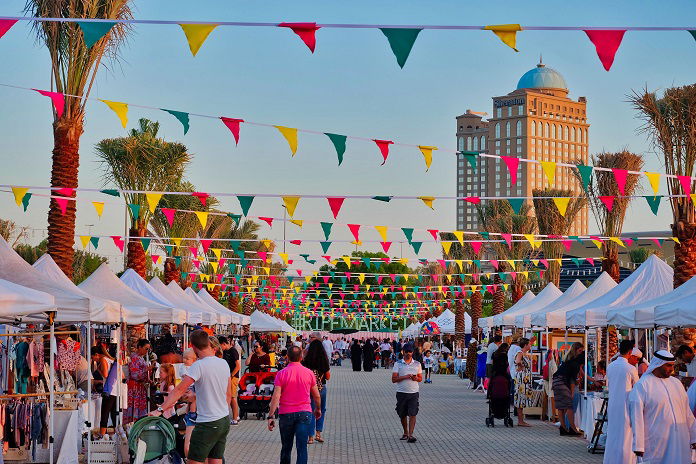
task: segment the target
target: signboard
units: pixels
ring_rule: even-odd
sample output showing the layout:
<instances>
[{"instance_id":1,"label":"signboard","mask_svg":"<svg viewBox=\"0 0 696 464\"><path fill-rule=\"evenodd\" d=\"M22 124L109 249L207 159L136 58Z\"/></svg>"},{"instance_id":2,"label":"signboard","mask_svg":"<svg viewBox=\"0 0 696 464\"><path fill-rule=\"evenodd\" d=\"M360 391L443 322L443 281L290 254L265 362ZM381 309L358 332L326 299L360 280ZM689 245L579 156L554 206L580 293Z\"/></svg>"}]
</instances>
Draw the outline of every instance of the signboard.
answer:
<instances>
[{"instance_id":1,"label":"signboard","mask_svg":"<svg viewBox=\"0 0 696 464\"><path fill-rule=\"evenodd\" d=\"M494 102L494 106L495 108L511 106L519 105L523 105L525 103L525 99L523 98L514 98L516 99L506 100L495 100Z\"/></svg>"},{"instance_id":2,"label":"signboard","mask_svg":"<svg viewBox=\"0 0 696 464\"><path fill-rule=\"evenodd\" d=\"M406 318L395 318L390 316L380 317L357 317L350 319L339 317L322 316L310 317L299 315L295 315L290 323L297 331L329 331L342 328L353 329L360 331L370 331L374 332L382 330L386 330L397 331L405 329L409 323Z\"/></svg>"}]
</instances>

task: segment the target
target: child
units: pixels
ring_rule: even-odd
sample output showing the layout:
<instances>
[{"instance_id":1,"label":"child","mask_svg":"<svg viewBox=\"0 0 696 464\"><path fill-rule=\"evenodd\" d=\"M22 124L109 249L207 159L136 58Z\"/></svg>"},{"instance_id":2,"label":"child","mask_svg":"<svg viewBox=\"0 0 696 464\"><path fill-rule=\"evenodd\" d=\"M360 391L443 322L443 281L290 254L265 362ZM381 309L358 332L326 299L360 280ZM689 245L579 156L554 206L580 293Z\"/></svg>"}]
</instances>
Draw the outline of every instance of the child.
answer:
<instances>
[{"instance_id":1,"label":"child","mask_svg":"<svg viewBox=\"0 0 696 464\"><path fill-rule=\"evenodd\" d=\"M160 366L160 378L159 391L165 394L169 394L170 392L174 390L176 378L175 370L172 364L167 363ZM169 418L175 414L175 408L173 407L164 411L163 415L165 418Z\"/></svg>"},{"instance_id":2,"label":"child","mask_svg":"<svg viewBox=\"0 0 696 464\"><path fill-rule=\"evenodd\" d=\"M432 383L431 376L432 369L435 364L435 360L430 350L427 350L423 359L425 370L425 379L424 383Z\"/></svg>"},{"instance_id":3,"label":"child","mask_svg":"<svg viewBox=\"0 0 696 464\"><path fill-rule=\"evenodd\" d=\"M184 453L187 457L190 443L191 435L195 426L195 421L197 416L196 411L196 398L193 385L185 397L189 404L188 411L184 416L184 420L186 427L184 443ZM181 376L183 377L186 373L188 369L197 359L197 357L193 349L189 348L183 352L183 358L184 368L182 369Z\"/></svg>"}]
</instances>

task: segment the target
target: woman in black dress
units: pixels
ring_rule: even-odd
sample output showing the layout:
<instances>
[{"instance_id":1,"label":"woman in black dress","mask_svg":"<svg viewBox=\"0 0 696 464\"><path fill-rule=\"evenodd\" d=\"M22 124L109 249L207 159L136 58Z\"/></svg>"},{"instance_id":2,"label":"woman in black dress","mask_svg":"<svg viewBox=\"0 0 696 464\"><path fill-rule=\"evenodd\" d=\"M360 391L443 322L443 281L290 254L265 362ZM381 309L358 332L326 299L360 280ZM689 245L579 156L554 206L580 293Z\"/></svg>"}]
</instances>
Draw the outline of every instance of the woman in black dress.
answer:
<instances>
[{"instance_id":1,"label":"woman in black dress","mask_svg":"<svg viewBox=\"0 0 696 464\"><path fill-rule=\"evenodd\" d=\"M368 372L372 372L374 363L374 346L370 340L368 340L363 347L363 367L364 371Z\"/></svg>"},{"instance_id":2,"label":"woman in black dress","mask_svg":"<svg viewBox=\"0 0 696 464\"><path fill-rule=\"evenodd\" d=\"M361 371L362 349L358 340L354 340L350 350L352 367L353 371Z\"/></svg>"}]
</instances>

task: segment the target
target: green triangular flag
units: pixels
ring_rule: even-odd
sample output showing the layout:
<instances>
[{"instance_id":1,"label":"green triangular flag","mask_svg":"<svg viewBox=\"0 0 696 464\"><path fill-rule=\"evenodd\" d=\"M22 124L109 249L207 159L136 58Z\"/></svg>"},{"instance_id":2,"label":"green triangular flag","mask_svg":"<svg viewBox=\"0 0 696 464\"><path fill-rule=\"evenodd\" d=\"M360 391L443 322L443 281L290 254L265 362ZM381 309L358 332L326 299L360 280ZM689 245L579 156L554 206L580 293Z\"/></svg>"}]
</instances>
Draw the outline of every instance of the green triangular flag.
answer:
<instances>
[{"instance_id":1,"label":"green triangular flag","mask_svg":"<svg viewBox=\"0 0 696 464\"><path fill-rule=\"evenodd\" d=\"M83 33L85 45L90 48L103 37L107 34L116 23L117 22L88 22L80 21L78 24Z\"/></svg>"},{"instance_id":2,"label":"green triangular flag","mask_svg":"<svg viewBox=\"0 0 696 464\"><path fill-rule=\"evenodd\" d=\"M370 258L369 258L364 257L360 259L362 260L364 265L369 269L371 264L371 262Z\"/></svg>"},{"instance_id":3,"label":"green triangular flag","mask_svg":"<svg viewBox=\"0 0 696 464\"><path fill-rule=\"evenodd\" d=\"M140 240L143 247L144 251L147 251L150 245L151 239L149 238L141 238Z\"/></svg>"},{"instance_id":4,"label":"green triangular flag","mask_svg":"<svg viewBox=\"0 0 696 464\"><path fill-rule=\"evenodd\" d=\"M22 201L22 204L24 212L26 212L29 204L29 202L32 196L32 193L28 192L23 197L21 203Z\"/></svg>"},{"instance_id":5,"label":"green triangular flag","mask_svg":"<svg viewBox=\"0 0 696 464\"><path fill-rule=\"evenodd\" d=\"M415 242L411 241L410 243L413 248L415 253L418 254L422 245L423 242Z\"/></svg>"},{"instance_id":6,"label":"green triangular flag","mask_svg":"<svg viewBox=\"0 0 696 464\"><path fill-rule=\"evenodd\" d=\"M483 232L479 232L479 233L484 239L488 240L490 238L490 234L489 232L481 231Z\"/></svg>"},{"instance_id":7,"label":"green triangular flag","mask_svg":"<svg viewBox=\"0 0 696 464\"><path fill-rule=\"evenodd\" d=\"M236 254L238 254L240 245L240 241L230 240L230 246Z\"/></svg>"},{"instance_id":8,"label":"green triangular flag","mask_svg":"<svg viewBox=\"0 0 696 464\"><path fill-rule=\"evenodd\" d=\"M512 198L507 200L515 213L516 214L520 214L521 208L523 204L525 199L521 198Z\"/></svg>"},{"instance_id":9,"label":"green triangular flag","mask_svg":"<svg viewBox=\"0 0 696 464\"><path fill-rule=\"evenodd\" d=\"M580 165L580 163L577 167L581 177L583 188L585 190L587 189L590 182L593 170L593 166Z\"/></svg>"},{"instance_id":10,"label":"green triangular flag","mask_svg":"<svg viewBox=\"0 0 696 464\"><path fill-rule=\"evenodd\" d=\"M692 36L696 41L696 30L688 30L688 31Z\"/></svg>"},{"instance_id":11,"label":"green triangular flag","mask_svg":"<svg viewBox=\"0 0 696 464\"><path fill-rule=\"evenodd\" d=\"M102 193L116 197L120 197L120 193L118 190L112 189L104 189L99 191Z\"/></svg>"},{"instance_id":12,"label":"green triangular flag","mask_svg":"<svg viewBox=\"0 0 696 464\"><path fill-rule=\"evenodd\" d=\"M475 259L477 260L473 260L474 265L478 267L479 268L481 268L481 260Z\"/></svg>"},{"instance_id":13,"label":"green triangular flag","mask_svg":"<svg viewBox=\"0 0 696 464\"><path fill-rule=\"evenodd\" d=\"M140 210L141 206L136 204L130 204L128 205L131 211L133 218L137 220L139 217Z\"/></svg>"},{"instance_id":14,"label":"green triangular flag","mask_svg":"<svg viewBox=\"0 0 696 464\"><path fill-rule=\"evenodd\" d=\"M166 255L169 256L173 253L173 250L174 246L172 245L164 245Z\"/></svg>"},{"instance_id":15,"label":"green triangular flag","mask_svg":"<svg viewBox=\"0 0 696 464\"><path fill-rule=\"evenodd\" d=\"M327 240L329 239L333 223L325 222L320 222L321 226L325 236L326 241Z\"/></svg>"},{"instance_id":16,"label":"green triangular flag","mask_svg":"<svg viewBox=\"0 0 696 464\"><path fill-rule=\"evenodd\" d=\"M183 272L182 270L181 275L181 279L185 281L186 280L188 276L188 272Z\"/></svg>"},{"instance_id":17,"label":"green triangular flag","mask_svg":"<svg viewBox=\"0 0 696 464\"><path fill-rule=\"evenodd\" d=\"M380 270L383 263L382 261L377 261L372 264L375 265L377 271L379 271Z\"/></svg>"},{"instance_id":18,"label":"green triangular flag","mask_svg":"<svg viewBox=\"0 0 696 464\"><path fill-rule=\"evenodd\" d=\"M406 238L409 243L412 243L412 238L414 229L412 228L402 228L402 230Z\"/></svg>"},{"instance_id":19,"label":"green triangular flag","mask_svg":"<svg viewBox=\"0 0 696 464\"><path fill-rule=\"evenodd\" d=\"M386 202L390 202L392 198L392 196L373 196L372 199L375 200Z\"/></svg>"},{"instance_id":20,"label":"green triangular flag","mask_svg":"<svg viewBox=\"0 0 696 464\"><path fill-rule=\"evenodd\" d=\"M422 29L400 28L379 28L387 38L394 54L400 67L403 68L411 51L415 41Z\"/></svg>"},{"instance_id":21,"label":"green triangular flag","mask_svg":"<svg viewBox=\"0 0 696 464\"><path fill-rule=\"evenodd\" d=\"M654 215L657 215L662 196L660 195L656 196L645 196L646 199Z\"/></svg>"},{"instance_id":22,"label":"green triangular flag","mask_svg":"<svg viewBox=\"0 0 696 464\"><path fill-rule=\"evenodd\" d=\"M184 136L188 132L189 128L189 113L185 112L178 111L165 109L161 108L161 110L169 113L175 117L183 125L184 131Z\"/></svg>"},{"instance_id":23,"label":"green triangular flag","mask_svg":"<svg viewBox=\"0 0 696 464\"><path fill-rule=\"evenodd\" d=\"M175 259L175 263L176 267L180 267L182 258L180 257L182 256L175 256L174 259Z\"/></svg>"},{"instance_id":24,"label":"green triangular flag","mask_svg":"<svg viewBox=\"0 0 696 464\"><path fill-rule=\"evenodd\" d=\"M236 224L238 227L242 216L230 213L228 213L227 216L231 218Z\"/></svg>"},{"instance_id":25,"label":"green triangular flag","mask_svg":"<svg viewBox=\"0 0 696 464\"><path fill-rule=\"evenodd\" d=\"M98 248L99 240L101 238L97 237L91 237L90 240L90 242L94 247L96 249Z\"/></svg>"},{"instance_id":26,"label":"green triangular flag","mask_svg":"<svg viewBox=\"0 0 696 464\"><path fill-rule=\"evenodd\" d=\"M326 137L327 135L332 142L337 153L338 161L338 165L341 165L343 161L343 157L346 150L346 142L347 136L343 135L336 134L330 133L325 133Z\"/></svg>"},{"instance_id":27,"label":"green triangular flag","mask_svg":"<svg viewBox=\"0 0 696 464\"><path fill-rule=\"evenodd\" d=\"M477 161L479 153L478 152L464 151L460 151L459 153L464 157L472 168L474 172L477 172Z\"/></svg>"},{"instance_id":28,"label":"green triangular flag","mask_svg":"<svg viewBox=\"0 0 696 464\"><path fill-rule=\"evenodd\" d=\"M575 257L571 258L571 260L575 263L576 267L579 267L580 265L580 259Z\"/></svg>"},{"instance_id":29,"label":"green triangular flag","mask_svg":"<svg viewBox=\"0 0 696 464\"><path fill-rule=\"evenodd\" d=\"M247 216L250 208L254 199L254 196L237 196L237 198L240 204L244 216Z\"/></svg>"},{"instance_id":30,"label":"green triangular flag","mask_svg":"<svg viewBox=\"0 0 696 464\"><path fill-rule=\"evenodd\" d=\"M327 241L322 241L320 242L323 252L323 253L327 253L328 250L332 243L333 242Z\"/></svg>"}]
</instances>

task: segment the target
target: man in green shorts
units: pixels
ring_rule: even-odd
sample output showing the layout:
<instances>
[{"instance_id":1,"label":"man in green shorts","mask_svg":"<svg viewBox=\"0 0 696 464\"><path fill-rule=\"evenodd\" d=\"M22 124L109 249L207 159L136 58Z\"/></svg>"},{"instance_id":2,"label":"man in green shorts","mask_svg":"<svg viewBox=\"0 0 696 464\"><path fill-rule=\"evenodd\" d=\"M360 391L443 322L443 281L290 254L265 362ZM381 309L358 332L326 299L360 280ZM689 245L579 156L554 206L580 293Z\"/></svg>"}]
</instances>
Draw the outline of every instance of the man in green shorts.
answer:
<instances>
[{"instance_id":1,"label":"man in green shorts","mask_svg":"<svg viewBox=\"0 0 696 464\"><path fill-rule=\"evenodd\" d=\"M191 438L187 460L188 464L222 464L230 423L228 406L231 400L232 387L228 364L224 359L217 358L210 344L208 334L202 330L196 330L191 333L190 340L194 351L198 358L188 369L182 380L167 397L164 403L149 415L158 417L164 411L174 406L180 397L186 393L190 386L194 384L197 407L197 419Z\"/></svg>"}]
</instances>

